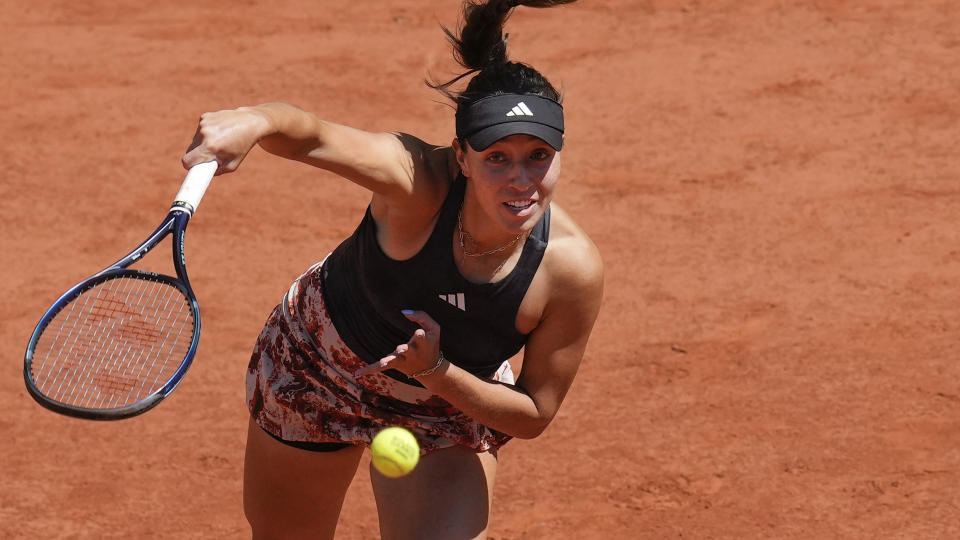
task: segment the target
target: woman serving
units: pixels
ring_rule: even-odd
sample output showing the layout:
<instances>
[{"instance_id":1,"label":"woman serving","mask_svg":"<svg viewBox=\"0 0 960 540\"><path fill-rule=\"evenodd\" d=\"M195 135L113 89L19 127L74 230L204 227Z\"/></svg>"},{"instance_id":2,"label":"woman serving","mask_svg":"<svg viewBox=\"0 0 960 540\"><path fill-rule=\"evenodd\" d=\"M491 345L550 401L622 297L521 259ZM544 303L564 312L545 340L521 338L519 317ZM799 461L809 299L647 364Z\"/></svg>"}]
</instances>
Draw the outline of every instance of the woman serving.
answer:
<instances>
[{"instance_id":1,"label":"woman serving","mask_svg":"<svg viewBox=\"0 0 960 540\"><path fill-rule=\"evenodd\" d=\"M456 137L448 146L436 146L404 133L372 133L328 122L292 105L273 103L203 114L194 143L183 159L185 167L216 159L221 173L235 170L254 145L279 156L331 171L371 191L371 201L355 232L326 257L297 279L267 320L248 366L247 393L251 419L245 460L244 507L255 538L333 537L343 500L364 451L376 433L388 426L402 426L415 433L424 454L413 474L394 480L371 474L383 538L486 538L499 448L511 438L535 438L555 416L575 376L600 307L604 270L596 247L570 217L552 201L560 177L564 124L559 92L532 67L508 60L503 25L515 6L548 7L573 0L492 0L466 3L460 32L448 32L457 59L468 72L436 87L454 100ZM523 350L522 372L515 378L508 359ZM465 90L453 91L453 85L469 75Z\"/></svg>"}]
</instances>

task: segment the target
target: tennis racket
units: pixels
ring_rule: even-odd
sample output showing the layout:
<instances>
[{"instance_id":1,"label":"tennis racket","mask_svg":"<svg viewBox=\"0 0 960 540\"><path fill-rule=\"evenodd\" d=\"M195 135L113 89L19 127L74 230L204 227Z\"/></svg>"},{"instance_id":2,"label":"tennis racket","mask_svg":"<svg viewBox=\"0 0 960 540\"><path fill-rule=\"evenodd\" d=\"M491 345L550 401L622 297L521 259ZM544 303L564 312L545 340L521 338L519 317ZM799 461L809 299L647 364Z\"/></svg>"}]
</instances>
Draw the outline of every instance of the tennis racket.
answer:
<instances>
[{"instance_id":1,"label":"tennis racket","mask_svg":"<svg viewBox=\"0 0 960 540\"><path fill-rule=\"evenodd\" d=\"M44 314L31 336L24 359L24 379L30 395L43 406L58 413L81 418L104 420L127 418L150 410L174 390L188 369L197 350L201 326L198 304L187 277L183 244L186 227L217 169L217 162L207 162L190 168L167 216L156 230L134 250L113 264L68 290ZM149 252L168 235L172 235L173 261L176 277L128 267Z\"/></svg>"}]
</instances>

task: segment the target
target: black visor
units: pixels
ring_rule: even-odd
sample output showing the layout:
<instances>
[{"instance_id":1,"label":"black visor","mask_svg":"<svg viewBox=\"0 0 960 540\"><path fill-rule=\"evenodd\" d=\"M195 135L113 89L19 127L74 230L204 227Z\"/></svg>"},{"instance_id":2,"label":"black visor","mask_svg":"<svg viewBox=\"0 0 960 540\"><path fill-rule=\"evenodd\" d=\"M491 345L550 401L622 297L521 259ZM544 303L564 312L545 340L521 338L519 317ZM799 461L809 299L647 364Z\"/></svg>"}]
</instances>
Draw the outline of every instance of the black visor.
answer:
<instances>
[{"instance_id":1,"label":"black visor","mask_svg":"<svg viewBox=\"0 0 960 540\"><path fill-rule=\"evenodd\" d=\"M533 94L501 94L483 98L466 107L461 107L456 113L456 134L459 139L465 139L474 150L482 151L498 140L511 135L520 134L530 135L541 139L558 151L562 148L564 128L563 109L559 102Z\"/></svg>"}]
</instances>

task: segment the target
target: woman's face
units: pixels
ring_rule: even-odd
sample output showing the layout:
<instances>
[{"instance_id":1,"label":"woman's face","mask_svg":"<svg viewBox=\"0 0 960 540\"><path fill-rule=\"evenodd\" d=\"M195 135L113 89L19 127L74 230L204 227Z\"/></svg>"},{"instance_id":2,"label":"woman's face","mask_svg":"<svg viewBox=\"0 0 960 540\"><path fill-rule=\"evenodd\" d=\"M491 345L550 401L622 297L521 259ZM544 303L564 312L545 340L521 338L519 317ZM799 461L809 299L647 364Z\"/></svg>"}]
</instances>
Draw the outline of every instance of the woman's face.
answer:
<instances>
[{"instance_id":1,"label":"woman's face","mask_svg":"<svg viewBox=\"0 0 960 540\"><path fill-rule=\"evenodd\" d=\"M477 206L491 224L504 228L515 234L532 229L541 218L553 197L557 184L561 167L560 153L541 139L528 135L519 134L506 137L497 141L483 151L476 151L466 145L462 148L457 140L453 143L461 169L468 180L468 197L470 204Z\"/></svg>"}]
</instances>

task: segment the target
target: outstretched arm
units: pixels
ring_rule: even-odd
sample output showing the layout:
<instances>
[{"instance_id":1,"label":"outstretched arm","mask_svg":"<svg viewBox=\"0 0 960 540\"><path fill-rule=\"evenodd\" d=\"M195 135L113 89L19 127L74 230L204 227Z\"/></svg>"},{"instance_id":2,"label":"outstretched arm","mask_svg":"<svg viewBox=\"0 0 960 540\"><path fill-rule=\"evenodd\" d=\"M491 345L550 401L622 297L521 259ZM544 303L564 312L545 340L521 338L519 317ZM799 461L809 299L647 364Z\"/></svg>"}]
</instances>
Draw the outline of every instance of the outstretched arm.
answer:
<instances>
[{"instance_id":1,"label":"outstretched arm","mask_svg":"<svg viewBox=\"0 0 960 540\"><path fill-rule=\"evenodd\" d=\"M220 163L220 173L234 171L257 143L266 151L284 158L303 162L338 174L378 194L393 198L413 194L416 177L424 167L425 160L434 148L412 137L393 133L373 133L325 121L313 114L286 103L265 103L256 106L204 113L201 117L193 143L183 158L185 168L214 158Z\"/></svg>"}]
</instances>

